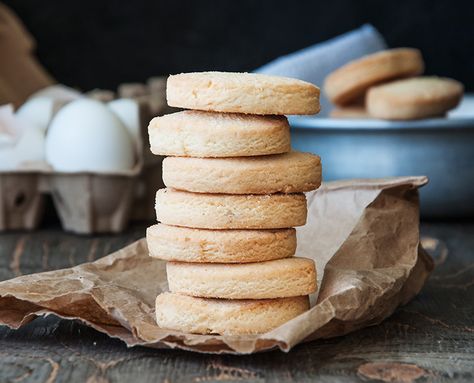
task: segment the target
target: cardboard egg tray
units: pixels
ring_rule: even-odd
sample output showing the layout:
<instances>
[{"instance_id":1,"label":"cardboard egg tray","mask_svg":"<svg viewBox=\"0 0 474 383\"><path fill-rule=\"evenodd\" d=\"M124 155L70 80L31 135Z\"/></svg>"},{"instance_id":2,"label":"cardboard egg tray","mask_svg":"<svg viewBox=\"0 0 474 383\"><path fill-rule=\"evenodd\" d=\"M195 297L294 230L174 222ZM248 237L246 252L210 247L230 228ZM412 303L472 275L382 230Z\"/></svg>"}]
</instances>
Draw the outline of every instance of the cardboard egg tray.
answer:
<instances>
[{"instance_id":1,"label":"cardboard egg tray","mask_svg":"<svg viewBox=\"0 0 474 383\"><path fill-rule=\"evenodd\" d=\"M105 232L118 232L124 229L130 217L130 211L134 202L134 196L135 186L139 179L138 175L67 174L44 174L24 171L26 172L0 173L0 230L33 229L37 228L43 215L44 210L46 193L51 194L53 202L65 230L85 234Z\"/></svg>"},{"instance_id":2,"label":"cardboard egg tray","mask_svg":"<svg viewBox=\"0 0 474 383\"><path fill-rule=\"evenodd\" d=\"M46 194L50 194L64 230L82 234L117 232L124 230L130 220L154 220L154 202L156 190L162 187L161 166L162 158L151 155L148 146L147 124L153 116L170 113L165 98L165 78L155 78L148 81L148 85L140 84L124 84L119 87L118 98L133 98L140 103L141 132L142 142L138 150L138 163L132 170L118 174L94 173L56 173L46 166L39 166L33 170L21 170L9 172L0 172L0 231L13 230L33 230L39 226L44 213ZM104 101L117 97L114 92L95 90L88 96Z\"/></svg>"}]
</instances>

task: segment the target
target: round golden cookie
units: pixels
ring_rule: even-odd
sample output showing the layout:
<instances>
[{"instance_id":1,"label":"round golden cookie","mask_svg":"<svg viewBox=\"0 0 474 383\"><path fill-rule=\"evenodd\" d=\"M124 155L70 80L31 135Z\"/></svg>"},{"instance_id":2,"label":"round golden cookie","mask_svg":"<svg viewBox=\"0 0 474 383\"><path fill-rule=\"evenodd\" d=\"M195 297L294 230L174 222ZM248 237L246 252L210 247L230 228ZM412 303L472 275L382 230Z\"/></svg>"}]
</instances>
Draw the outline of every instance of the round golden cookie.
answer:
<instances>
[{"instance_id":1,"label":"round golden cookie","mask_svg":"<svg viewBox=\"0 0 474 383\"><path fill-rule=\"evenodd\" d=\"M267 230L216 230L198 229L158 224L148 228L146 236L150 256L168 261L222 263L237 263L258 262L289 257L294 255L296 248L296 232L294 228Z\"/></svg>"},{"instance_id":2,"label":"round golden cookie","mask_svg":"<svg viewBox=\"0 0 474 383\"><path fill-rule=\"evenodd\" d=\"M367 90L372 86L376 84L398 78L420 75L424 70L424 64L420 50L409 48L397 48L378 52L347 63L327 76L324 85L324 90L329 99L334 103L338 105L347 105L362 97Z\"/></svg>"},{"instance_id":3,"label":"round golden cookie","mask_svg":"<svg viewBox=\"0 0 474 383\"><path fill-rule=\"evenodd\" d=\"M394 120L408 120L439 116L443 115L449 110L457 106L461 99L463 94L463 85L457 81L447 78L429 77L418 77L414 78L401 80L374 87L369 90L367 97L367 109L370 115L375 118Z\"/></svg>"},{"instance_id":4,"label":"round golden cookie","mask_svg":"<svg viewBox=\"0 0 474 383\"><path fill-rule=\"evenodd\" d=\"M230 335L259 334L267 332L276 328L303 313L309 309L309 298L305 296L262 300L228 300L200 298L171 293L162 293L156 299L156 322L159 327L188 333Z\"/></svg>"},{"instance_id":5,"label":"round golden cookie","mask_svg":"<svg viewBox=\"0 0 474 383\"><path fill-rule=\"evenodd\" d=\"M227 114L198 111L183 111L154 118L150 123L148 128L151 150L155 154L161 155L201 157L229 157L252 156L285 153L290 151L290 133L288 121L285 116L257 116L231 113Z\"/></svg>"},{"instance_id":6,"label":"round golden cookie","mask_svg":"<svg viewBox=\"0 0 474 383\"><path fill-rule=\"evenodd\" d=\"M230 158L212 158L168 157L163 160L163 181L166 186L181 190L202 193L255 194L268 194L280 192L289 193L307 192L318 188L321 183L321 162L319 157L310 153L292 152L283 154L266 156Z\"/></svg>"},{"instance_id":7,"label":"round golden cookie","mask_svg":"<svg viewBox=\"0 0 474 383\"><path fill-rule=\"evenodd\" d=\"M157 220L165 224L195 228L212 229L271 229L286 228L305 225L307 210L306 199L304 193L294 194L247 195L213 194L206 194L186 192L167 188L158 190L156 197L156 206Z\"/></svg>"},{"instance_id":8,"label":"round golden cookie","mask_svg":"<svg viewBox=\"0 0 474 383\"><path fill-rule=\"evenodd\" d=\"M257 299L278 298L307 295L316 291L316 271L314 261L310 259L293 257L289 258L252 263L238 264L193 263L173 262L167 262L167 274L168 284L170 292L199 297L229 299Z\"/></svg>"},{"instance_id":9,"label":"round golden cookie","mask_svg":"<svg viewBox=\"0 0 474 383\"><path fill-rule=\"evenodd\" d=\"M337 107L331 110L330 115L331 118L340 119L369 119L371 118L364 106L347 106L345 107Z\"/></svg>"},{"instance_id":10,"label":"round golden cookie","mask_svg":"<svg viewBox=\"0 0 474 383\"><path fill-rule=\"evenodd\" d=\"M207 72L199 72L197 73L185 73L169 76L167 83L167 101L170 106L192 109L219 112L228 112L264 115L309 115L318 113L320 109L319 100L319 88L307 82L291 78L251 73Z\"/></svg>"}]
</instances>

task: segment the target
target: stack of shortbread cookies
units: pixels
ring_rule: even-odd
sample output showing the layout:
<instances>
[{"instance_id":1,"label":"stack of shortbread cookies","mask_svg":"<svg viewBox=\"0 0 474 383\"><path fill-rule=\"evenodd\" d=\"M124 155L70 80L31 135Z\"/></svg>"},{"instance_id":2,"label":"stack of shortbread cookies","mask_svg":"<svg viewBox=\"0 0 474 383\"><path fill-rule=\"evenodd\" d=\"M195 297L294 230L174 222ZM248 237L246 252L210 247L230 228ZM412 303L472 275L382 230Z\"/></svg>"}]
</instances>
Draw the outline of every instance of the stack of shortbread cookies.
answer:
<instances>
[{"instance_id":1,"label":"stack of shortbread cookies","mask_svg":"<svg viewBox=\"0 0 474 383\"><path fill-rule=\"evenodd\" d=\"M321 184L321 162L317 155L291 151L289 125L285 114L316 114L319 110L319 89L311 84L295 79L244 73L203 72L170 76L167 83L167 98L170 106L191 109L155 118L149 124L150 147L154 154L169 156L163 160L163 179L167 188L157 191L156 202L157 224L147 229L147 240L150 256L166 260L169 292L160 294L156 301L156 323L163 328L202 334L251 334L267 332L309 309L308 294L316 291L316 270L313 260L294 257L296 246L296 226L305 225L307 212L305 192L316 189Z\"/></svg>"}]
</instances>

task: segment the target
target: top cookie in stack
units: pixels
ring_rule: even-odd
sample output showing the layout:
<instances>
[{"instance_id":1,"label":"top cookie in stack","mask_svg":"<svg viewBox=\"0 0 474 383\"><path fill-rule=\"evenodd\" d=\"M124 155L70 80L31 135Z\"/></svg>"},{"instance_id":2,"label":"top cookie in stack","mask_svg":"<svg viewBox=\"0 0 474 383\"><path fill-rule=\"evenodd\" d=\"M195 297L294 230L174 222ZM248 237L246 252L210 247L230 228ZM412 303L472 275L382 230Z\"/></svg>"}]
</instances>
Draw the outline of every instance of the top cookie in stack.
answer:
<instances>
[{"instance_id":1,"label":"top cookie in stack","mask_svg":"<svg viewBox=\"0 0 474 383\"><path fill-rule=\"evenodd\" d=\"M289 78L248 73L203 72L199 73L185 73L169 77L167 85L167 101L170 106L198 110L229 113L239 113L261 115L309 115L318 113L320 109L319 100L319 88L307 82Z\"/></svg>"},{"instance_id":2,"label":"top cookie in stack","mask_svg":"<svg viewBox=\"0 0 474 383\"><path fill-rule=\"evenodd\" d=\"M304 192L316 189L321 183L321 165L319 157L308 153L291 152L289 126L285 114L313 114L319 112L319 89L311 84L293 79L245 73L204 72L183 74L168 77L167 98L170 106L193 109L155 118L150 123L149 130L151 149L154 154L171 156L163 161L163 179L167 188L158 191L156 201L157 218L161 223L146 230L150 256L170 261L167 266L170 293L161 294L157 299L156 314L159 326L188 332L228 334L261 333L276 327L309 308L308 295L316 290L316 272L313 260L293 257L296 247L295 226L305 225L307 210Z\"/></svg>"}]
</instances>

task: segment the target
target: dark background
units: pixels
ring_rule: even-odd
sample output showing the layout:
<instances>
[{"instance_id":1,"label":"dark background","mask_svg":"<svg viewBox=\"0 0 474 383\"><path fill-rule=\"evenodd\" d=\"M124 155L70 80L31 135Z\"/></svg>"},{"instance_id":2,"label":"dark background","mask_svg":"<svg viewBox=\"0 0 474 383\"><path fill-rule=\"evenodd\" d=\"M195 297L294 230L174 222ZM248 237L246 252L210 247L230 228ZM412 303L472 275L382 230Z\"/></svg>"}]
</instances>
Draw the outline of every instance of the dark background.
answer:
<instances>
[{"instance_id":1,"label":"dark background","mask_svg":"<svg viewBox=\"0 0 474 383\"><path fill-rule=\"evenodd\" d=\"M150 0L112 1L82 0L78 1L50 0L41 1L25 0L10 0L4 2L15 10L37 40L39 59L60 82L85 90L96 88L114 88L121 82L142 81L151 76L187 71L208 70L249 71L279 56L330 38L370 22L382 33L391 47L412 46L422 50L427 66L427 73L456 78L464 83L468 91L474 91L474 1L422 0L377 1L335 0L323 1L231 0L170 1Z\"/></svg>"}]
</instances>

